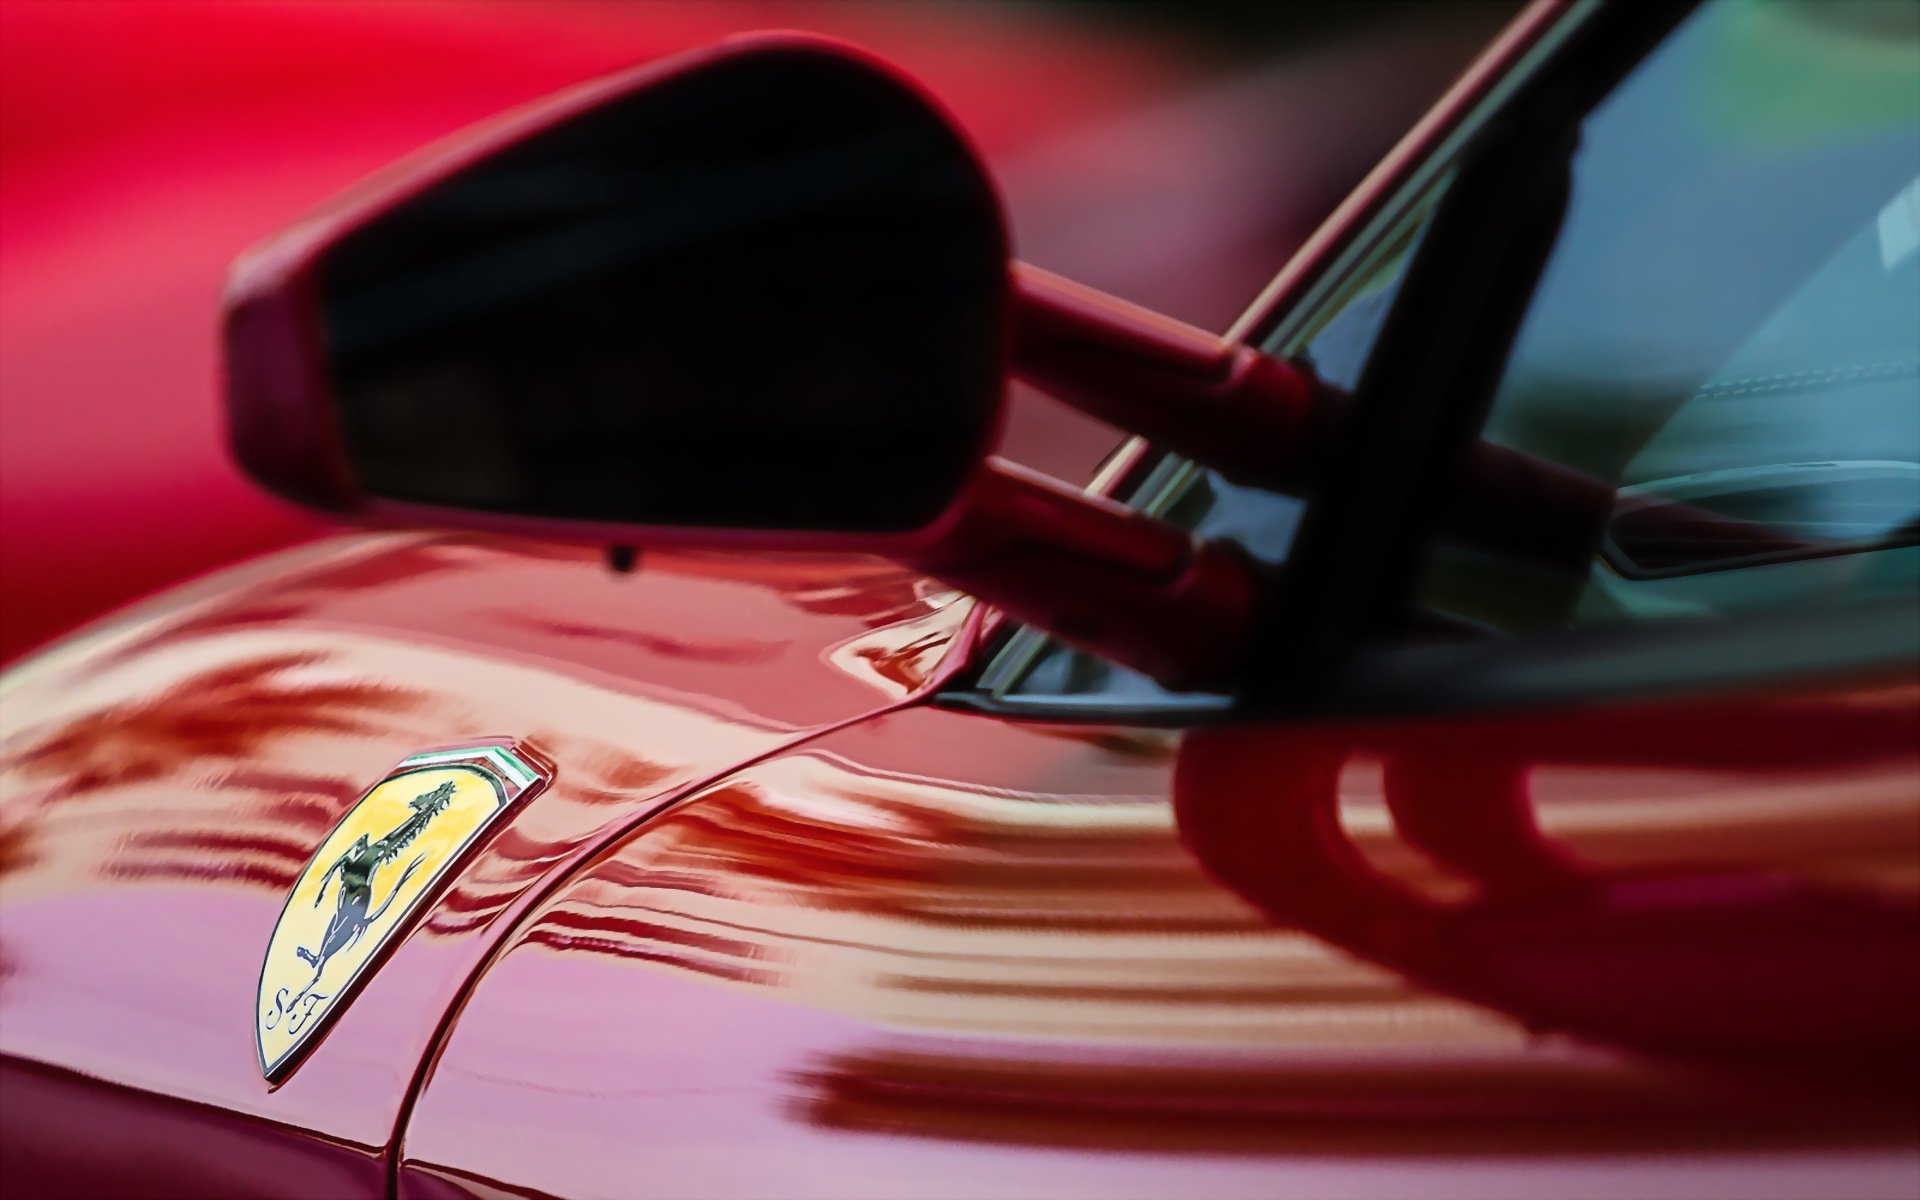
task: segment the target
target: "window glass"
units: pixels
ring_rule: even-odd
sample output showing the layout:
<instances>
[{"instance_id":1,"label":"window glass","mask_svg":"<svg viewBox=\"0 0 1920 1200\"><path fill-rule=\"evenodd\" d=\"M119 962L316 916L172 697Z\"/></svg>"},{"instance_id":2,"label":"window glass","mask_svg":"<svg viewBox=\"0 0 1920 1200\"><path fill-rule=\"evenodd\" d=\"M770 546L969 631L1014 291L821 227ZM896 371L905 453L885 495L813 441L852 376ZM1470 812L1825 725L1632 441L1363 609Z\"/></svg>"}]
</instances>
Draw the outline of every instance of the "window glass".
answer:
<instances>
[{"instance_id":1,"label":"window glass","mask_svg":"<svg viewBox=\"0 0 1920 1200\"><path fill-rule=\"evenodd\" d=\"M1530 485L1491 492L1484 446L1466 457L1451 502L1482 488L1478 519L1450 518L1422 589L1425 606L1497 630L1549 629L1686 616L1713 616L1916 594L1920 582L1920 244L1920 4L1719 1L1700 8L1585 120L1573 158L1570 206L1501 380L1483 436ZM1487 510L1517 524L1540 504L1572 504L1582 517L1559 525L1582 546L1489 547Z\"/></svg>"},{"instance_id":2,"label":"window glass","mask_svg":"<svg viewBox=\"0 0 1920 1200\"><path fill-rule=\"evenodd\" d=\"M1328 383L1348 392L1355 386L1403 278L1409 257L1444 182L1435 185L1399 219L1347 280L1302 328L1263 350L1301 359ZM1203 538L1234 542L1265 563L1284 562L1306 505L1298 498L1231 483L1214 471L1170 456L1163 458L1135 492L1131 503ZM1222 697L1169 693L1151 679L1026 629L1015 637L981 682L1004 695L1078 698L1104 704L1209 705L1221 703Z\"/></svg>"}]
</instances>

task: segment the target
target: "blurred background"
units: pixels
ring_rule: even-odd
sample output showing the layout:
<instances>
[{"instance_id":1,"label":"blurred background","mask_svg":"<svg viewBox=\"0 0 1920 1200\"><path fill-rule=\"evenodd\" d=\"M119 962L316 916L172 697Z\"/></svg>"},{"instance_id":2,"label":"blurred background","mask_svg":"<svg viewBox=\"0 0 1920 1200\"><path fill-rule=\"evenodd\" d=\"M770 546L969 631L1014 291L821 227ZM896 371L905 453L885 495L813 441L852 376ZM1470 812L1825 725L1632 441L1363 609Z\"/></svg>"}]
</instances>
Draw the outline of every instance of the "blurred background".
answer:
<instances>
[{"instance_id":1,"label":"blurred background","mask_svg":"<svg viewBox=\"0 0 1920 1200\"><path fill-rule=\"evenodd\" d=\"M7 0L0 4L0 662L122 603L205 570L322 532L322 526L252 489L225 460L216 401L215 321L224 272L235 254L365 173L473 121L579 80L754 28L802 28L847 38L901 64L946 101L999 173L1021 258L1207 328L1224 329L1322 219L1520 6L1506 0L394 0ZM1036 395L1017 395L1004 453L1066 479L1083 483L1119 435Z\"/></svg>"}]
</instances>

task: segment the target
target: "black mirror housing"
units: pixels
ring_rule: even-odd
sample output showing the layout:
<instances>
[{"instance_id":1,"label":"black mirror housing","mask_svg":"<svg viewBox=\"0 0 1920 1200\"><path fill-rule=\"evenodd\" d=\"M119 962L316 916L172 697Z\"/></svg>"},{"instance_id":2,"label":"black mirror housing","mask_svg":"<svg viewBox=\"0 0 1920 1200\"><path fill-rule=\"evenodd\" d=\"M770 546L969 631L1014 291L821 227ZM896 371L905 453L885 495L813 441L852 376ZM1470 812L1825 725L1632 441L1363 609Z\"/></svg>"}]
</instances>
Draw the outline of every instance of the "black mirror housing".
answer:
<instances>
[{"instance_id":1,"label":"black mirror housing","mask_svg":"<svg viewBox=\"0 0 1920 1200\"><path fill-rule=\"evenodd\" d=\"M236 269L227 322L229 428L236 457L263 485L311 506L435 523L474 524L501 517L527 532L657 539L683 528L740 536L904 534L931 525L951 506L997 436L1004 387L1009 280L1007 232L990 176L938 106L888 67L849 47L807 35L746 37L562 94L434 154L423 169L387 178L253 253Z\"/></svg>"}]
</instances>

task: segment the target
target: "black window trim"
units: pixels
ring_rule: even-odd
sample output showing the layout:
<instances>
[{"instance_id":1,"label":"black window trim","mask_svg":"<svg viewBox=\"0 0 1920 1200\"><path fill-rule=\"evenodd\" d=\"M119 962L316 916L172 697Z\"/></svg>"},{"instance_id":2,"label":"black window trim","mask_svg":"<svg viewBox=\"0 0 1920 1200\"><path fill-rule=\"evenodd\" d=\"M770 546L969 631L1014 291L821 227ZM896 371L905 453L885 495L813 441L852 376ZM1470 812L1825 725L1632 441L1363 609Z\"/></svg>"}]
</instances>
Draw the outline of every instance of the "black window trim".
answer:
<instances>
[{"instance_id":1,"label":"black window trim","mask_svg":"<svg viewBox=\"0 0 1920 1200\"><path fill-rule=\"evenodd\" d=\"M1643 625L1599 627L1449 644L1392 646L1360 651L1318 691L1265 701L1256 708L1217 700L1152 705L1103 703L1097 698L996 696L972 689L940 694L934 704L1016 719L1176 728L1259 719L1336 720L1405 716L1433 716L1577 706L1625 700L1651 701L1760 686L1785 690L1840 680L1866 685L1911 680L1920 659L1920 597L1805 610L1774 611L1730 620L1681 618Z\"/></svg>"}]
</instances>

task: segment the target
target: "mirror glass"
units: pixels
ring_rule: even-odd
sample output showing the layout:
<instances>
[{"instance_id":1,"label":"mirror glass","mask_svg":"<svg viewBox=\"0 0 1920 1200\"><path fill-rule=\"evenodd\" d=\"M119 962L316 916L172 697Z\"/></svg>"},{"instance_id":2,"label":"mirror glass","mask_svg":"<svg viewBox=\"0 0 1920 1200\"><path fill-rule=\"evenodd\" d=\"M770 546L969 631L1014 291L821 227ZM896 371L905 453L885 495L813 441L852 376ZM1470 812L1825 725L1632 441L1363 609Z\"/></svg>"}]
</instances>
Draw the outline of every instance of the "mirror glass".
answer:
<instances>
[{"instance_id":1,"label":"mirror glass","mask_svg":"<svg viewBox=\"0 0 1920 1200\"><path fill-rule=\"evenodd\" d=\"M927 101L882 70L829 48L787 45L738 51L665 76L528 135L421 190L340 238L314 264L327 375L351 472L364 494L408 503L578 521L771 530L896 531L923 527L945 509L997 426L1009 249L997 198L975 156Z\"/></svg>"}]
</instances>

